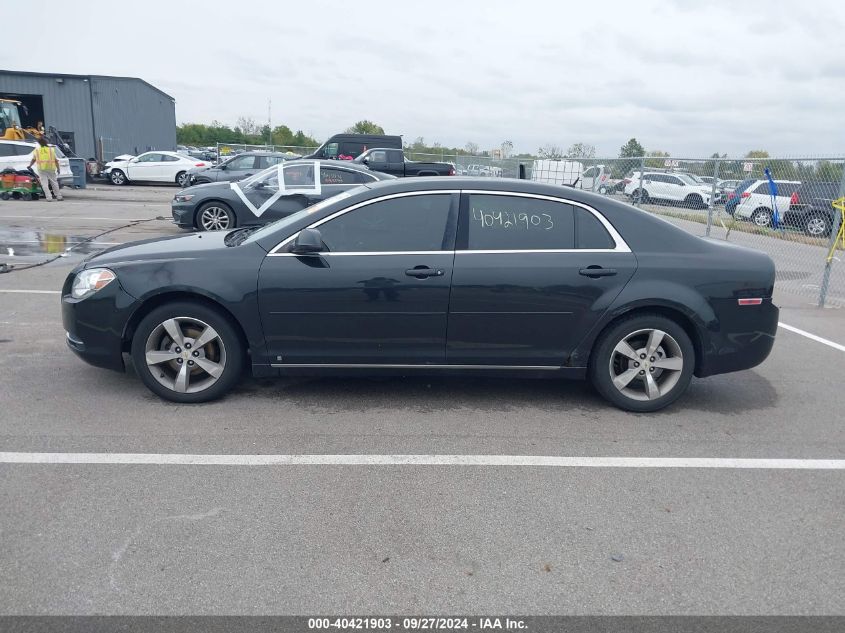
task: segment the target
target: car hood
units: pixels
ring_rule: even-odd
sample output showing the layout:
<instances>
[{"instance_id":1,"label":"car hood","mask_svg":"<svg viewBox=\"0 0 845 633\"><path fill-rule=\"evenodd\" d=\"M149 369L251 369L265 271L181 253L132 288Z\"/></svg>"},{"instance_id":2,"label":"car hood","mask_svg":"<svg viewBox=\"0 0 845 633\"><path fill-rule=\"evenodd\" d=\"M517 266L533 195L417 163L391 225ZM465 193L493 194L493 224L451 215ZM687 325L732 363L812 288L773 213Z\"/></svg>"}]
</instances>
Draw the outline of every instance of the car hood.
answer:
<instances>
[{"instance_id":1,"label":"car hood","mask_svg":"<svg viewBox=\"0 0 845 633\"><path fill-rule=\"evenodd\" d=\"M221 191L230 189L230 183L227 181L221 181L219 182L203 183L191 186L179 191L177 195L199 195L212 194L216 191Z\"/></svg>"},{"instance_id":2,"label":"car hood","mask_svg":"<svg viewBox=\"0 0 845 633\"><path fill-rule=\"evenodd\" d=\"M139 262L148 262L158 260L165 262L171 262L181 259L191 259L209 254L209 252L227 248L224 242L227 231L219 231L161 238L156 238L128 243L110 248L94 255L84 261L84 268L104 266L117 269L122 266Z\"/></svg>"}]
</instances>

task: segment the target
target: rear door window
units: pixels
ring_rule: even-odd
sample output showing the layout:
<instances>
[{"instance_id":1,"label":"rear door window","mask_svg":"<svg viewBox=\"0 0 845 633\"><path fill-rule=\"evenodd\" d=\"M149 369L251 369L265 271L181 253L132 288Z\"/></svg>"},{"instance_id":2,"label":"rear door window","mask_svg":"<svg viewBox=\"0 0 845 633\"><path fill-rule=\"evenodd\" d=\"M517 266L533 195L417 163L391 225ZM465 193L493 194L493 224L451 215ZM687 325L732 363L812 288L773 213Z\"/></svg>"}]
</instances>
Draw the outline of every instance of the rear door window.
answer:
<instances>
[{"instance_id":1,"label":"rear door window","mask_svg":"<svg viewBox=\"0 0 845 633\"><path fill-rule=\"evenodd\" d=\"M320 171L321 184L333 185L344 184L358 184L362 181L358 177L357 173L351 170L330 168L323 167Z\"/></svg>"},{"instance_id":2,"label":"rear door window","mask_svg":"<svg viewBox=\"0 0 845 633\"><path fill-rule=\"evenodd\" d=\"M573 249L575 242L575 217L572 205L561 202L533 198L502 195L470 194L468 212L462 217L460 243L464 244L467 250L550 250Z\"/></svg>"}]
</instances>

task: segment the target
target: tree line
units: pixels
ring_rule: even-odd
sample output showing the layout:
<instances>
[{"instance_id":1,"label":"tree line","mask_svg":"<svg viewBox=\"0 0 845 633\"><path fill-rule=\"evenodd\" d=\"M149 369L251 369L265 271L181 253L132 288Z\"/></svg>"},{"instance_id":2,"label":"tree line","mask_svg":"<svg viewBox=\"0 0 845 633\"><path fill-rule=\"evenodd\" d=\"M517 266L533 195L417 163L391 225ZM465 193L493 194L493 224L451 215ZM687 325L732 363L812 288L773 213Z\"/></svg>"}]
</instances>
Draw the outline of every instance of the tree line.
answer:
<instances>
[{"instance_id":1,"label":"tree line","mask_svg":"<svg viewBox=\"0 0 845 633\"><path fill-rule=\"evenodd\" d=\"M259 125L251 117L239 117L235 126L231 127L214 120L210 125L193 123L177 126L177 142L184 145L211 146L217 143L288 146L305 148L318 146L322 142L301 130L294 131L286 125L279 125L272 128L267 124ZM843 166L829 161L804 161L784 159L763 160L770 158L766 150L751 150L743 156L752 163L752 172L745 172L742 159L728 160L726 154L713 153L708 160L693 164L694 171L700 175L713 175L717 158L720 164L720 177L762 177L764 168L769 167L775 178L800 180L812 178L829 181L837 181L842 178ZM404 149L411 159L416 155L467 156L507 159L522 159L573 160L590 161L596 158L596 146L583 142L574 143L566 149L551 143L541 146L535 155L527 153L514 153L513 141L505 140L496 148L482 150L477 142L469 141L462 147L448 147L437 142L427 143L423 137L404 143ZM672 153L661 150L648 150L634 137L620 147L617 161L612 166L613 175L624 174L641 166L641 157L645 157L643 163L646 168L663 168ZM345 129L345 133L370 134L385 134L383 127L369 120L361 120Z\"/></svg>"}]
</instances>

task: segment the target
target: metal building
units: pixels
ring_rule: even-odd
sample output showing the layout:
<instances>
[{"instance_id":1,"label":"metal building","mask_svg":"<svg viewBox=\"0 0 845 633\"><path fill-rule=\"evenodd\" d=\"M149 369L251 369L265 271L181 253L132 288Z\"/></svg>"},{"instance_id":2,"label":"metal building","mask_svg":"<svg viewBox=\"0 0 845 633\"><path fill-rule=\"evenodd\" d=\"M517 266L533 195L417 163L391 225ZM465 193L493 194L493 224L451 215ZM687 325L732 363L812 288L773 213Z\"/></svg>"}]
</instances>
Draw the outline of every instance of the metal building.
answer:
<instances>
[{"instance_id":1,"label":"metal building","mask_svg":"<svg viewBox=\"0 0 845 633\"><path fill-rule=\"evenodd\" d=\"M21 116L24 127L34 127L42 121L45 126L55 128L79 157L106 160L123 153L136 154L153 149L174 150L176 145L175 99L139 78L90 75L73 75L0 70L0 97L18 99L27 109Z\"/></svg>"}]
</instances>

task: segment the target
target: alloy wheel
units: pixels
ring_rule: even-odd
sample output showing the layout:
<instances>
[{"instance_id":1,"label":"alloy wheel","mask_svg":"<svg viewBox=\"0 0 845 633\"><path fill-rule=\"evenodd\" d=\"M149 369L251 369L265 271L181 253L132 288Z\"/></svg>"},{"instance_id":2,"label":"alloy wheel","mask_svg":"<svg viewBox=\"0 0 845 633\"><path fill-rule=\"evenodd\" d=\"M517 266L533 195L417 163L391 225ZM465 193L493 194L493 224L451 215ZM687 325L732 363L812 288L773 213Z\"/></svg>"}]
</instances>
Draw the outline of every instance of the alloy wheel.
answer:
<instances>
[{"instance_id":1,"label":"alloy wheel","mask_svg":"<svg viewBox=\"0 0 845 633\"><path fill-rule=\"evenodd\" d=\"M227 210L216 206L211 206L204 208L200 216L200 223L204 231L211 231L226 230L230 228L230 218Z\"/></svg>"},{"instance_id":2,"label":"alloy wheel","mask_svg":"<svg viewBox=\"0 0 845 633\"><path fill-rule=\"evenodd\" d=\"M189 177L187 173L183 172L178 175L176 181L179 186L184 188L189 185Z\"/></svg>"},{"instance_id":3,"label":"alloy wheel","mask_svg":"<svg viewBox=\"0 0 845 633\"><path fill-rule=\"evenodd\" d=\"M761 227L768 227L771 223L771 217L768 211L764 210L755 211L751 219L754 224Z\"/></svg>"},{"instance_id":4,"label":"alloy wheel","mask_svg":"<svg viewBox=\"0 0 845 633\"><path fill-rule=\"evenodd\" d=\"M654 400L667 394L677 385L684 367L684 360L680 345L670 334L658 329L641 329L627 335L614 347L609 364L610 378L615 388L626 397L640 401Z\"/></svg>"},{"instance_id":5,"label":"alloy wheel","mask_svg":"<svg viewBox=\"0 0 845 633\"><path fill-rule=\"evenodd\" d=\"M226 365L226 351L222 339L216 330L206 323L198 319L190 317L175 317L164 321L154 328L148 337L145 346L145 361L152 376L165 388L178 393L197 393L205 390L214 385L223 373Z\"/></svg>"},{"instance_id":6,"label":"alloy wheel","mask_svg":"<svg viewBox=\"0 0 845 633\"><path fill-rule=\"evenodd\" d=\"M813 237L824 236L827 232L827 223L823 218L817 217L813 217L808 220L806 224L806 232Z\"/></svg>"}]
</instances>

